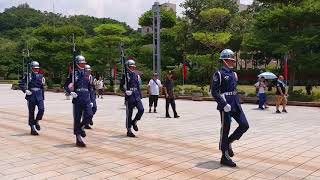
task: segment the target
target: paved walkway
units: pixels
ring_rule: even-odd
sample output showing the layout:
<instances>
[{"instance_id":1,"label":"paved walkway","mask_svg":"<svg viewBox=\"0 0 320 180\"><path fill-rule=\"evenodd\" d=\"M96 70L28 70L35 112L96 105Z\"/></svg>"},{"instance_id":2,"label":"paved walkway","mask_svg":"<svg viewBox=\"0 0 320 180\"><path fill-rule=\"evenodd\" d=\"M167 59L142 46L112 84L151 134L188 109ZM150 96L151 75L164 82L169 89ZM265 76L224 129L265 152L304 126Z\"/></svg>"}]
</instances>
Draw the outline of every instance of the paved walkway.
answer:
<instances>
[{"instance_id":1,"label":"paved walkway","mask_svg":"<svg viewBox=\"0 0 320 180\"><path fill-rule=\"evenodd\" d=\"M103 99L98 100L98 111L94 119L94 129L87 131L86 143L88 147L84 149L74 147L74 137L72 133L72 117L71 102L65 99L64 94L47 93L45 117L41 124L42 128L40 136L36 137L30 136L27 124L27 109L23 94L19 91L9 90L9 85L0 85L0 179L93 179L173 179L177 180L190 179L275 179L320 179L320 109L305 107L288 107L289 114L274 114L274 107L266 111L256 110L256 105L243 105L250 123L250 129L241 141L234 143L235 159L239 168L228 168L219 166L220 153L218 149L220 121L215 102L176 101L180 119L164 119L164 101L160 100L159 114L145 113L139 124L138 138L130 139L125 136L125 123L123 98L115 96L107 96ZM144 103L147 107L147 99L143 99ZM233 123L233 130L237 124Z\"/></svg>"}]
</instances>

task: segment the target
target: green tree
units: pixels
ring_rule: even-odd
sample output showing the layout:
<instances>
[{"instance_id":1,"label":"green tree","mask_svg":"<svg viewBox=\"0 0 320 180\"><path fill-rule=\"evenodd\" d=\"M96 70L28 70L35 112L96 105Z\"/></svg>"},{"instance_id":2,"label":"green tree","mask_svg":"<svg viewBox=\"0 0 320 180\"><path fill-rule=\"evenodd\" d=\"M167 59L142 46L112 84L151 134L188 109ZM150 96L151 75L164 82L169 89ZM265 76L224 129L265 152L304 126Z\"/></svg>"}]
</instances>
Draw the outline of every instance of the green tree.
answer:
<instances>
[{"instance_id":1,"label":"green tree","mask_svg":"<svg viewBox=\"0 0 320 180\"><path fill-rule=\"evenodd\" d=\"M265 0L264 3L269 3L270 7L260 12L255 18L254 27L253 25L252 32L246 38L245 45L252 50L258 50L264 52L272 53L274 55L287 56L289 60L290 82L289 90L292 91L294 86L295 76L296 72L302 72L306 70L310 70L315 68L319 68L319 36L320 2L315 0L289 1L269 1ZM312 68L308 63L309 61L312 65Z\"/></svg>"},{"instance_id":2,"label":"green tree","mask_svg":"<svg viewBox=\"0 0 320 180\"><path fill-rule=\"evenodd\" d=\"M176 16L175 12L171 10L161 9L160 16L161 14L161 28L169 28L173 27L176 23ZM153 12L154 11L150 10L146 12L139 18L139 25L142 26L151 27L153 24Z\"/></svg>"},{"instance_id":3,"label":"green tree","mask_svg":"<svg viewBox=\"0 0 320 180\"><path fill-rule=\"evenodd\" d=\"M107 72L107 67L113 67L114 64L116 64L119 58L119 46L121 42L127 44L131 43L131 38L126 35L127 29L123 25L119 24L102 24L94 29L97 36L86 40L86 42L90 47L85 53L87 54L88 58L92 60L93 69L101 75L107 75L110 77L111 70Z\"/></svg>"}]
</instances>

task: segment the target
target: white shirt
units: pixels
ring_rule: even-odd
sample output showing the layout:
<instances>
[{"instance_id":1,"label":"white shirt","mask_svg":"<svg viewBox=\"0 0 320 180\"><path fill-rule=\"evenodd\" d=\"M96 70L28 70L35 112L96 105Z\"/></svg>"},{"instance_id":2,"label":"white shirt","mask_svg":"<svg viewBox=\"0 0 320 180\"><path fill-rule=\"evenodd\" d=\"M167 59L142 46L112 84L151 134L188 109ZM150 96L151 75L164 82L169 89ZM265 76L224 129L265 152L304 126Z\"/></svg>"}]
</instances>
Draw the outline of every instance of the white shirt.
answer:
<instances>
[{"instance_id":1,"label":"white shirt","mask_svg":"<svg viewBox=\"0 0 320 180\"><path fill-rule=\"evenodd\" d=\"M104 84L103 80L99 80L97 81L98 89L103 89L104 88Z\"/></svg>"},{"instance_id":2,"label":"white shirt","mask_svg":"<svg viewBox=\"0 0 320 180\"><path fill-rule=\"evenodd\" d=\"M255 87L259 88L259 93L265 93L266 84L263 82L257 82L255 85Z\"/></svg>"},{"instance_id":3,"label":"white shirt","mask_svg":"<svg viewBox=\"0 0 320 180\"><path fill-rule=\"evenodd\" d=\"M159 79L155 80L151 79L149 82L149 84L148 84L150 88L150 95L159 95L160 89L162 86L161 81Z\"/></svg>"}]
</instances>

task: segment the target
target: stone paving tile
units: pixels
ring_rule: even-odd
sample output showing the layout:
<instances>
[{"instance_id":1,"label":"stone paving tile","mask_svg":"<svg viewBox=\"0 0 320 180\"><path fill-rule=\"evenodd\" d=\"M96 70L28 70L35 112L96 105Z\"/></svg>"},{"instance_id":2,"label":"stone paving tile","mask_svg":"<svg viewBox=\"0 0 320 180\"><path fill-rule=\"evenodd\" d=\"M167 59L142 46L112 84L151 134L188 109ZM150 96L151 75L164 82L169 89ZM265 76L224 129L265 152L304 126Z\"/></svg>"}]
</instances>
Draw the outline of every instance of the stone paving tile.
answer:
<instances>
[{"instance_id":1,"label":"stone paving tile","mask_svg":"<svg viewBox=\"0 0 320 180\"><path fill-rule=\"evenodd\" d=\"M104 171L98 173L92 174L88 176L84 176L80 178L77 179L81 180L93 180L102 179L106 179L106 178L114 176L118 174L118 173L108 170Z\"/></svg>"},{"instance_id":2,"label":"stone paving tile","mask_svg":"<svg viewBox=\"0 0 320 180\"><path fill-rule=\"evenodd\" d=\"M314 176L309 176L304 179L308 180L320 180L320 177Z\"/></svg>"},{"instance_id":3,"label":"stone paving tile","mask_svg":"<svg viewBox=\"0 0 320 180\"><path fill-rule=\"evenodd\" d=\"M0 179L14 179L18 178L31 179L154 179L195 179L275 179L318 179L320 172L320 122L315 119L320 118L320 109L305 107L287 107L291 111L287 114L275 115L272 108L265 111L255 111L256 105L242 105L250 124L250 128L240 141L235 142L233 147L236 154L234 158L239 168L230 168L221 166L219 162L221 154L218 149L220 125L218 112L215 110L216 102L209 102L176 101L181 119L164 119L164 99L159 100L158 114L145 113L139 124L138 138L130 139L125 136L123 97L107 96L102 100L98 99L98 111L94 119L93 129L87 131L87 148L82 149L75 147L72 132L72 125L71 102L64 100L64 94L46 93L46 109L44 119L40 122L42 129L38 137L30 136L27 124L27 112L26 103L22 93L18 91L11 91L7 85L0 85L0 98L6 101L0 101L0 146ZM236 123L232 123L232 130L236 129ZM143 99L143 103L147 104L148 99Z\"/></svg>"},{"instance_id":4,"label":"stone paving tile","mask_svg":"<svg viewBox=\"0 0 320 180\"><path fill-rule=\"evenodd\" d=\"M54 177L62 174L59 173L54 171L47 171L49 172L44 172L30 176L27 176L23 178L19 178L18 180L28 180L43 179L47 179L51 177Z\"/></svg>"},{"instance_id":5,"label":"stone paving tile","mask_svg":"<svg viewBox=\"0 0 320 180\"><path fill-rule=\"evenodd\" d=\"M57 176L50 178L47 179L49 180L63 180L76 179L82 177L87 176L90 174L86 172L85 172L81 170L82 171L76 171L69 173Z\"/></svg>"},{"instance_id":6,"label":"stone paving tile","mask_svg":"<svg viewBox=\"0 0 320 180\"><path fill-rule=\"evenodd\" d=\"M13 179L11 180L21 178L28 176L32 176L33 174L27 171L20 171L18 172L13 174L7 175L2 176L1 179L7 179L5 180Z\"/></svg>"},{"instance_id":7,"label":"stone paving tile","mask_svg":"<svg viewBox=\"0 0 320 180\"><path fill-rule=\"evenodd\" d=\"M281 170L273 168L271 168L267 170L255 175L255 177L257 177L267 179L275 179L285 173L287 172L285 170Z\"/></svg>"}]
</instances>

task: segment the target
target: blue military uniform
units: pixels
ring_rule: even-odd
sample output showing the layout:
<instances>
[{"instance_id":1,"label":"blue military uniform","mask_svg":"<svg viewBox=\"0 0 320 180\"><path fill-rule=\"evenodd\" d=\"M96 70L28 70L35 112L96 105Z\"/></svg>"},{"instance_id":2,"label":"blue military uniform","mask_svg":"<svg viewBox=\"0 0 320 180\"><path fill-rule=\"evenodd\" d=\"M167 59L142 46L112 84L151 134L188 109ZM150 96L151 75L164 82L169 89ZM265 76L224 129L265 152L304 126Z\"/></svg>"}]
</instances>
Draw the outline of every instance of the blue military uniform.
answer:
<instances>
[{"instance_id":1,"label":"blue military uniform","mask_svg":"<svg viewBox=\"0 0 320 180\"><path fill-rule=\"evenodd\" d=\"M39 120L42 120L44 113L45 108L44 107L44 89L45 79L43 75L41 74L32 73L29 74L29 80L28 87L26 86L28 77L27 75L19 82L19 86L21 90L22 90L25 94L27 89L33 93L30 95L26 95L25 98L26 99L28 103L29 117L29 124L30 126L37 125ZM36 118L34 118L35 109L36 105L38 108L38 112Z\"/></svg>"},{"instance_id":2,"label":"blue military uniform","mask_svg":"<svg viewBox=\"0 0 320 180\"><path fill-rule=\"evenodd\" d=\"M78 69L75 74L75 91L74 91L78 96L72 100L73 105L74 121L74 133L75 135L79 135L83 133L84 131L82 127L89 124L92 120L93 114L92 108L90 104L91 102L91 95L90 91L91 85L89 75L83 70ZM71 91L69 88L69 84L72 83L72 75L70 75L65 84L65 89L67 93L71 93ZM83 114L83 119L81 123L81 118Z\"/></svg>"},{"instance_id":3,"label":"blue military uniform","mask_svg":"<svg viewBox=\"0 0 320 180\"><path fill-rule=\"evenodd\" d=\"M93 115L95 115L97 110L96 95L96 86L95 88L96 78L94 76L90 75L89 74L90 86L89 90L90 92L90 97L91 103L93 103L92 109ZM92 118L90 124L93 125Z\"/></svg>"},{"instance_id":4,"label":"blue military uniform","mask_svg":"<svg viewBox=\"0 0 320 180\"><path fill-rule=\"evenodd\" d=\"M131 129L132 125L141 119L142 116L144 112L144 108L141 100L142 98L142 96L140 86L140 79L138 75L134 72L129 71L127 75L128 80L128 84L126 90L128 90L132 91L132 94L130 95L126 95L126 99L128 104L127 120L126 125L127 129ZM136 107L138 111L134 119L132 121L132 116L134 107Z\"/></svg>"},{"instance_id":5,"label":"blue military uniform","mask_svg":"<svg viewBox=\"0 0 320 180\"><path fill-rule=\"evenodd\" d=\"M223 67L220 71L216 72L213 77L212 86L211 92L213 96L218 104L217 108L220 112L221 116L221 125L222 123L221 131L220 150L224 152L229 150L229 144L236 140L239 140L242 135L248 130L249 126L245 115L241 107L240 102L239 96L237 94L237 81L238 79L236 73L227 67ZM229 136L230 127L231 123L231 118L235 119L239 125L232 135ZM225 113L224 108L228 103L231 107L231 111Z\"/></svg>"}]
</instances>

